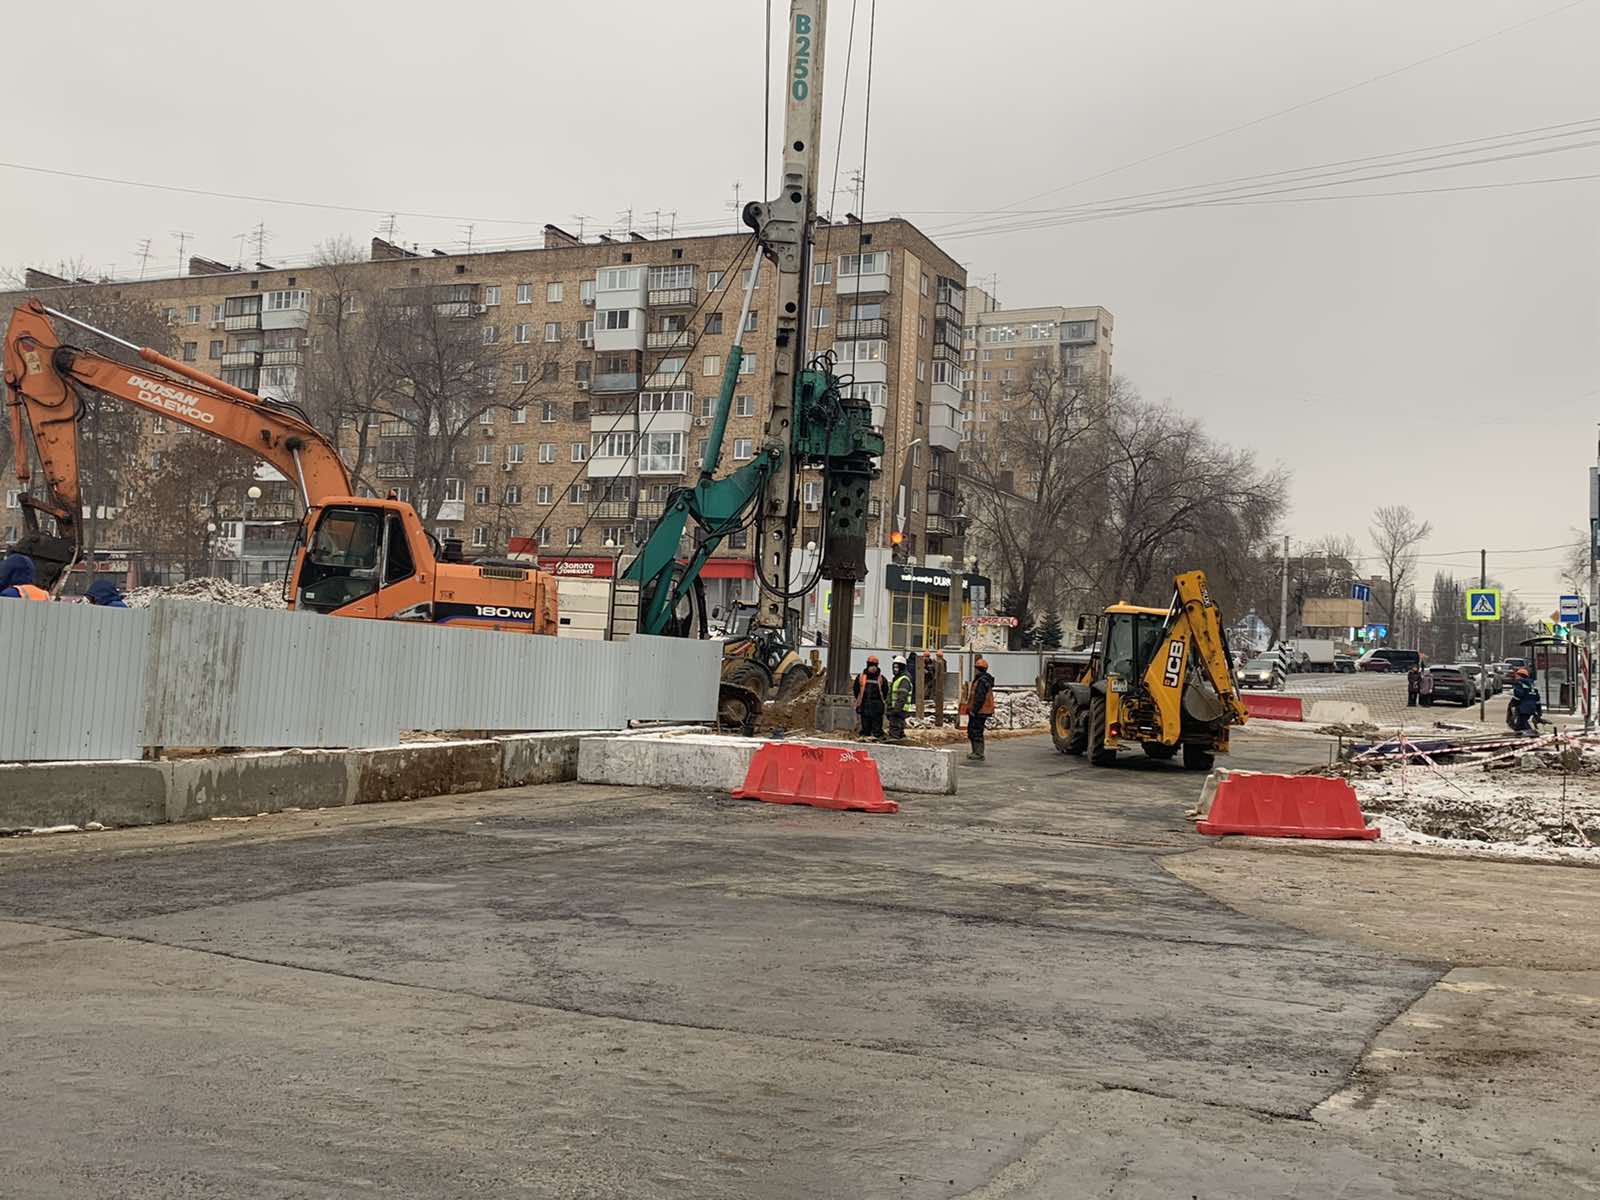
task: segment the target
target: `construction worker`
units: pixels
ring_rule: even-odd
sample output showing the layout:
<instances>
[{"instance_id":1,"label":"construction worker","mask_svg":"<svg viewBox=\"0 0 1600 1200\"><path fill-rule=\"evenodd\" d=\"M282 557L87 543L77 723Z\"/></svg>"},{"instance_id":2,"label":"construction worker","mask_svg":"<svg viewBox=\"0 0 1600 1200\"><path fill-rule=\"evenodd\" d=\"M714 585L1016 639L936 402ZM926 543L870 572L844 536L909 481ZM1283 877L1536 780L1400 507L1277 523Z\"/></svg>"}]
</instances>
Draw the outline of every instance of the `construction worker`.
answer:
<instances>
[{"instance_id":1,"label":"construction worker","mask_svg":"<svg viewBox=\"0 0 1600 1200\"><path fill-rule=\"evenodd\" d=\"M968 706L968 726L970 749L968 760L973 761L983 761L985 757L984 729L987 720L994 712L994 678L989 672L986 658L980 656L974 661L975 673L969 693Z\"/></svg>"},{"instance_id":2,"label":"construction worker","mask_svg":"<svg viewBox=\"0 0 1600 1200\"><path fill-rule=\"evenodd\" d=\"M85 598L90 605L119 608L128 607L115 583L108 579L97 579L86 589Z\"/></svg>"},{"instance_id":3,"label":"construction worker","mask_svg":"<svg viewBox=\"0 0 1600 1200\"><path fill-rule=\"evenodd\" d=\"M857 678L855 686L855 709L858 715L861 737L879 740L883 738L883 720L888 697L888 683L882 676L877 656L869 654L864 671Z\"/></svg>"},{"instance_id":4,"label":"construction worker","mask_svg":"<svg viewBox=\"0 0 1600 1200\"><path fill-rule=\"evenodd\" d=\"M1541 700L1527 667L1519 667L1515 672L1512 696L1509 702L1515 713L1514 729L1517 733L1531 736L1535 734L1534 724L1540 719Z\"/></svg>"},{"instance_id":5,"label":"construction worker","mask_svg":"<svg viewBox=\"0 0 1600 1200\"><path fill-rule=\"evenodd\" d=\"M13 553L0 560L0 597L48 601L50 597L48 592L34 584L36 574L34 561L25 554Z\"/></svg>"},{"instance_id":6,"label":"construction worker","mask_svg":"<svg viewBox=\"0 0 1600 1200\"><path fill-rule=\"evenodd\" d=\"M913 707L914 683L907 659L897 655L892 661L892 678L889 689L888 714L889 739L896 742L904 740L906 720Z\"/></svg>"}]
</instances>

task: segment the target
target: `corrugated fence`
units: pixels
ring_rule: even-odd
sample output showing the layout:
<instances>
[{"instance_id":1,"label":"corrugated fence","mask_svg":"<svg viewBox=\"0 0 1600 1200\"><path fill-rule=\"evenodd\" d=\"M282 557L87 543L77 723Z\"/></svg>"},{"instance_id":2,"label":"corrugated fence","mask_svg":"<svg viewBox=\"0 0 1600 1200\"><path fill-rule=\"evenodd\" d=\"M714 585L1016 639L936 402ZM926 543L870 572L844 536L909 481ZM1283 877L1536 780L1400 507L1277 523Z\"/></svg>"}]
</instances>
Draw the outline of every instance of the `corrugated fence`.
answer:
<instances>
[{"instance_id":1,"label":"corrugated fence","mask_svg":"<svg viewBox=\"0 0 1600 1200\"><path fill-rule=\"evenodd\" d=\"M395 744L402 730L544 730L618 728L633 720L709 720L715 717L721 646L689 639L639 637L620 642L582 641L168 601L143 611L0 600L0 656L14 682L0 708L0 761L131 758L148 746L333 747Z\"/></svg>"}]
</instances>

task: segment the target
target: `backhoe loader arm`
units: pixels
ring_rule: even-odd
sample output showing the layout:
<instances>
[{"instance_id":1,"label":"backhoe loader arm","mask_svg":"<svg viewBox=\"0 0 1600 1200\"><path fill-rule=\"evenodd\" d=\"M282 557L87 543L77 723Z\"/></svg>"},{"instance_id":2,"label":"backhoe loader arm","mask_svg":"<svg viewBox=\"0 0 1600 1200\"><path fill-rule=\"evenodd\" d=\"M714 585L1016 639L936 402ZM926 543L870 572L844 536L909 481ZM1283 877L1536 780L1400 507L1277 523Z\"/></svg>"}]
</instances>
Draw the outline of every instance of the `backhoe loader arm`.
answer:
<instances>
[{"instance_id":1,"label":"backhoe loader arm","mask_svg":"<svg viewBox=\"0 0 1600 1200\"><path fill-rule=\"evenodd\" d=\"M1163 726L1174 731L1180 728L1182 707L1190 673L1198 670L1216 693L1221 725L1243 724L1248 716L1234 681L1225 632L1218 609L1212 599L1204 572L1196 570L1175 577L1175 592L1164 639L1158 644L1145 673L1143 684L1161 715Z\"/></svg>"},{"instance_id":2,"label":"backhoe loader arm","mask_svg":"<svg viewBox=\"0 0 1600 1200\"><path fill-rule=\"evenodd\" d=\"M82 501L78 462L77 423L81 408L73 386L86 387L241 447L297 483L306 506L351 493L350 477L333 444L303 418L158 352L123 342L156 370L124 364L103 355L61 344L48 317L83 324L34 300L15 309L4 341L4 380L8 384L17 478L25 487L31 477L22 429L26 422L50 492L48 502L34 504L76 532Z\"/></svg>"}]
</instances>

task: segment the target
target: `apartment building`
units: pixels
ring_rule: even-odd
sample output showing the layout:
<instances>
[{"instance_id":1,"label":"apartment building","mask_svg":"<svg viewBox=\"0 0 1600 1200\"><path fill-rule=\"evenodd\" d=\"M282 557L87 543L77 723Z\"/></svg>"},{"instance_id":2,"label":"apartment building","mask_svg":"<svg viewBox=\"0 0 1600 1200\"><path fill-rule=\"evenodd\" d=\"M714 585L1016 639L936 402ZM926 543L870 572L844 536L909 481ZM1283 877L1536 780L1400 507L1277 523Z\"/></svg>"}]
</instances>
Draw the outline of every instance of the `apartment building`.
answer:
<instances>
[{"instance_id":1,"label":"apartment building","mask_svg":"<svg viewBox=\"0 0 1600 1200\"><path fill-rule=\"evenodd\" d=\"M116 299L138 299L161 310L182 360L272 400L305 402L309 356L320 353L330 316L353 305L351 286L414 298L468 325L495 354L497 387L528 402L485 405L457 446L440 495L423 495L417 446L437 432L392 415L362 430L349 420L336 432L344 451L363 444L362 482L416 503L440 539L460 538L469 554L532 547L553 570L604 575L646 532L674 488L694 482L754 253L747 235L582 240L549 225L542 247L469 254L430 253L373 238L368 262L329 267L235 269L198 257L183 277L98 285ZM809 289L810 353L830 352L854 393L868 400L887 442L882 475L871 499L869 535L886 552L896 519L895 487L904 478L908 499L902 521L909 547L936 554L950 531L947 487L961 435L961 331L966 277L962 267L907 221L826 225L819 230ZM775 273L764 263L744 337L745 358L721 457L722 472L752 459L760 442L770 388ZM714 604L755 597L748 533L728 537L707 572ZM818 536L820 479L802 481L803 543ZM30 293L46 300L71 282L31 272L27 290L0 297L5 310ZM152 416L142 421L142 437L160 454L182 435ZM241 512L238 542L270 540L250 530Z\"/></svg>"}]
</instances>

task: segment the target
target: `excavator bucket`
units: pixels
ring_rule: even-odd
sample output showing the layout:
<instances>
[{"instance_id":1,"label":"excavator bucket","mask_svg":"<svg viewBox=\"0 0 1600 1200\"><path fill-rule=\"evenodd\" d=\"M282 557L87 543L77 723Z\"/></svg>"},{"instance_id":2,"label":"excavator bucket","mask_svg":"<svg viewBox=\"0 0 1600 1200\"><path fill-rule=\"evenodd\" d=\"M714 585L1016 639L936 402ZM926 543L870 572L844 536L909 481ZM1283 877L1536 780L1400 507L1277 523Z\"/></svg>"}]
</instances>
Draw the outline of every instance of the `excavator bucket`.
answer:
<instances>
[{"instance_id":1,"label":"excavator bucket","mask_svg":"<svg viewBox=\"0 0 1600 1200\"><path fill-rule=\"evenodd\" d=\"M71 568L78 558L78 548L73 542L38 530L31 530L23 534L12 548L12 552L26 555L32 559L35 565L35 581L38 586L50 591L64 572Z\"/></svg>"}]
</instances>

